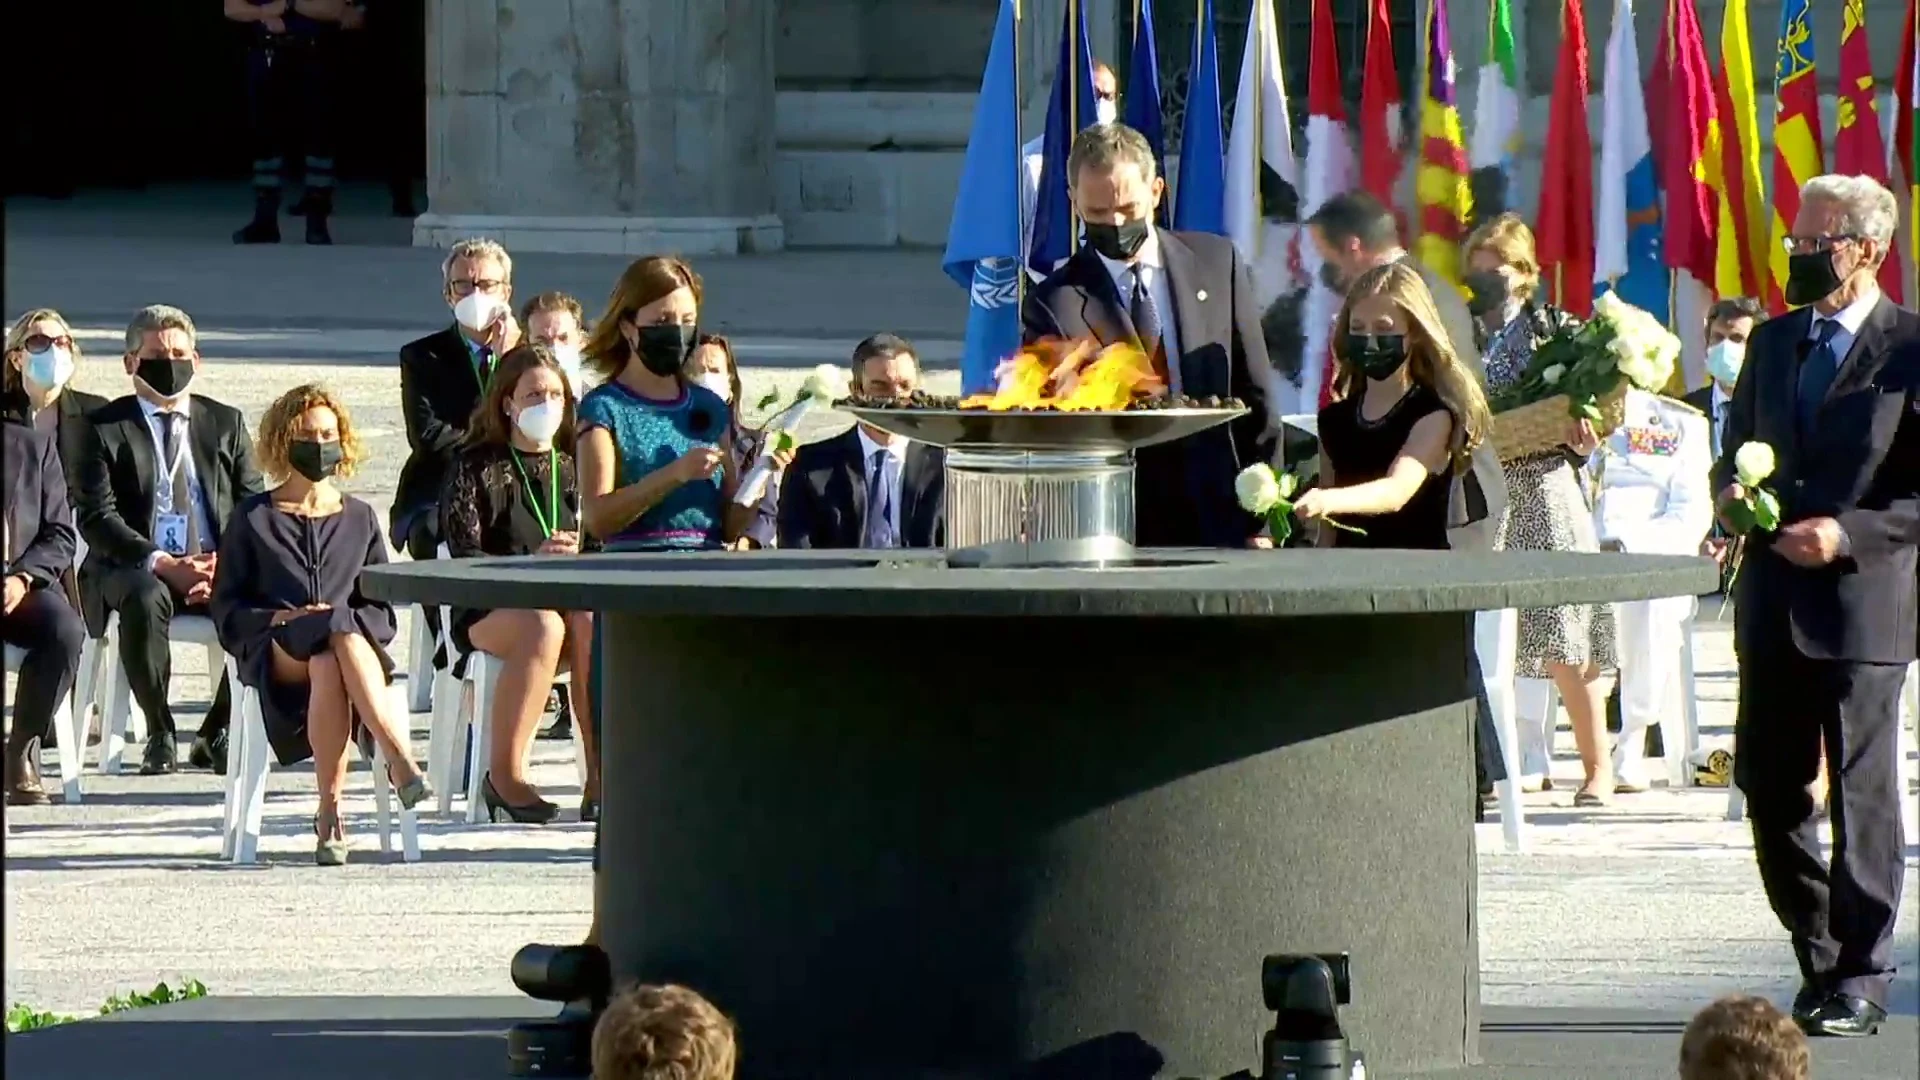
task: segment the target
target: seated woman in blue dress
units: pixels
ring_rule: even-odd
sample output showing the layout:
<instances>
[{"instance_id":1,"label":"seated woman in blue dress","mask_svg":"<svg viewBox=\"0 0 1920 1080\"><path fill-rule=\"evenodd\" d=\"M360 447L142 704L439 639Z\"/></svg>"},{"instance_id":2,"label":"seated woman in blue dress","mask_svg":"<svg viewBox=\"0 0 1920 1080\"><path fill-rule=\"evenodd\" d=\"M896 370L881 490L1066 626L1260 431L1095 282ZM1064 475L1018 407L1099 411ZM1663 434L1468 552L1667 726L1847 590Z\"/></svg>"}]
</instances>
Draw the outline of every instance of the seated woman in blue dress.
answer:
<instances>
[{"instance_id":1,"label":"seated woman in blue dress","mask_svg":"<svg viewBox=\"0 0 1920 1080\"><path fill-rule=\"evenodd\" d=\"M315 822L316 860L320 865L343 865L349 852L338 810L347 770L347 751L357 722L385 750L394 787L403 805L411 809L430 794L409 747L408 717L389 690L394 664L386 649L396 634L395 614L389 604L366 597L357 587L362 569L389 561L378 515L369 504L340 492L334 478L351 476L362 455L345 405L323 386L303 385L279 397L261 417L256 450L262 470L281 483L237 506L222 537L210 605L222 648L235 659L240 681L257 692L268 740L283 766L313 757L320 802Z\"/></svg>"}]
</instances>

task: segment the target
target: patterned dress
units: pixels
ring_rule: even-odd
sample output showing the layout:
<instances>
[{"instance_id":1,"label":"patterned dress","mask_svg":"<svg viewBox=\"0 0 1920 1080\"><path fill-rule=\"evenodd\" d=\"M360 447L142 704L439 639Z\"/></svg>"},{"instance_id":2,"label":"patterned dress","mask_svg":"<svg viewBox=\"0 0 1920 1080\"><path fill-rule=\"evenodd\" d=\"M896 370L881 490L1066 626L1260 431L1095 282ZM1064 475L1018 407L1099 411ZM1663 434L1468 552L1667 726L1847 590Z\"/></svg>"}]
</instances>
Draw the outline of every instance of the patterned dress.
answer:
<instances>
[{"instance_id":1,"label":"patterned dress","mask_svg":"<svg viewBox=\"0 0 1920 1080\"><path fill-rule=\"evenodd\" d=\"M1555 452L1502 463L1510 500L1496 534L1496 550L1598 552L1599 546L1591 505L1568 456ZM1527 678L1546 678L1551 663L1616 669L1616 632L1611 604L1581 604L1553 608L1523 609L1519 612L1516 675ZM1532 358L1536 340L1524 311L1507 322L1489 341L1484 360L1490 392L1520 380Z\"/></svg>"}]
</instances>

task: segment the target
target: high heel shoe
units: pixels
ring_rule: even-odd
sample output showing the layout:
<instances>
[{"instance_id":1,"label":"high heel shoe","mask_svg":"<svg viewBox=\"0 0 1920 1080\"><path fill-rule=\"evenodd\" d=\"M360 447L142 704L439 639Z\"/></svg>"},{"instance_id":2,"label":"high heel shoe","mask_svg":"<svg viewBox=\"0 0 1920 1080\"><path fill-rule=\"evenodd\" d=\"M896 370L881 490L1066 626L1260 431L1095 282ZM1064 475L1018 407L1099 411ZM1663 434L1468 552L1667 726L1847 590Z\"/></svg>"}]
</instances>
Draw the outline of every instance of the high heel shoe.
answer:
<instances>
[{"instance_id":1,"label":"high heel shoe","mask_svg":"<svg viewBox=\"0 0 1920 1080\"><path fill-rule=\"evenodd\" d=\"M317 841L315 854L316 866L343 866L347 863L349 847L346 840L332 835L339 824L337 810L330 813L324 812L316 815L314 824Z\"/></svg>"},{"instance_id":2,"label":"high heel shoe","mask_svg":"<svg viewBox=\"0 0 1920 1080\"><path fill-rule=\"evenodd\" d=\"M507 802L494 786L489 773L483 775L480 792L490 823L497 823L502 812L513 822L521 824L548 824L557 818L559 808L554 804L538 797L532 804L518 805Z\"/></svg>"},{"instance_id":3,"label":"high heel shoe","mask_svg":"<svg viewBox=\"0 0 1920 1080\"><path fill-rule=\"evenodd\" d=\"M580 820L584 823L597 823L600 813L600 800L594 796L583 796L580 808Z\"/></svg>"},{"instance_id":4,"label":"high heel shoe","mask_svg":"<svg viewBox=\"0 0 1920 1080\"><path fill-rule=\"evenodd\" d=\"M391 765L387 773L389 783L393 788L403 808L409 810L413 809L416 805L430 797L432 793L423 775L418 775L403 785L394 782Z\"/></svg>"}]
</instances>

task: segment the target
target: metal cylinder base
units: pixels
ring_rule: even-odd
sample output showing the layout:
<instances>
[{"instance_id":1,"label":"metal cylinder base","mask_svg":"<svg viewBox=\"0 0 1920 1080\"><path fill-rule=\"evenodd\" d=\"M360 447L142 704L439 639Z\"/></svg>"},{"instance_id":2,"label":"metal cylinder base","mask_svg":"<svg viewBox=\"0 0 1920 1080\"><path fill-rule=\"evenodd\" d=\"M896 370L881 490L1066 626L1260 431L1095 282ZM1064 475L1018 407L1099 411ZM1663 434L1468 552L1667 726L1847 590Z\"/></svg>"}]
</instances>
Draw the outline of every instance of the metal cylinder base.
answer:
<instances>
[{"instance_id":1,"label":"metal cylinder base","mask_svg":"<svg viewBox=\"0 0 1920 1080\"><path fill-rule=\"evenodd\" d=\"M1102 565L1130 558L1134 533L1134 466L1130 450L1021 450L955 446L947 452L947 531L950 550L979 549L991 552L989 565Z\"/></svg>"}]
</instances>

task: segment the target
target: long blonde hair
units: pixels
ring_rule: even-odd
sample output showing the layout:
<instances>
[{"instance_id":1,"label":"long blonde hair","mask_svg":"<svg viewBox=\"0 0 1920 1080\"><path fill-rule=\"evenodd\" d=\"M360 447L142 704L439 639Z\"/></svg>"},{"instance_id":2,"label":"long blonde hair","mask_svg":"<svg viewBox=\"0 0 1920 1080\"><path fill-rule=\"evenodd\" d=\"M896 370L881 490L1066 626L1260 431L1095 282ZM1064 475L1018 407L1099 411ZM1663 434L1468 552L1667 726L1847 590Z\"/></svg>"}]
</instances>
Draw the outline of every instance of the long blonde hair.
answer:
<instances>
[{"instance_id":1,"label":"long blonde hair","mask_svg":"<svg viewBox=\"0 0 1920 1080\"><path fill-rule=\"evenodd\" d=\"M1456 422L1451 455L1454 473L1466 471L1472 452L1483 442L1491 426L1491 415L1479 381L1460 359L1451 344L1433 297L1420 274L1403 263L1395 262L1367 271L1352 284L1334 327L1335 395L1342 399L1362 393L1367 378L1350 356L1349 329L1353 306L1361 299L1385 295L1402 310L1409 325L1407 365L1412 381L1435 392Z\"/></svg>"},{"instance_id":2,"label":"long blonde hair","mask_svg":"<svg viewBox=\"0 0 1920 1080\"><path fill-rule=\"evenodd\" d=\"M24 352L30 328L40 321L56 322L67 337L73 337L71 326L60 312L51 308L36 308L25 313L14 322L7 333L4 344L4 362L0 364L0 387L9 392L22 388L22 380L15 363ZM77 370L83 358L80 342L75 338L69 351Z\"/></svg>"}]
</instances>

